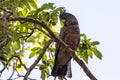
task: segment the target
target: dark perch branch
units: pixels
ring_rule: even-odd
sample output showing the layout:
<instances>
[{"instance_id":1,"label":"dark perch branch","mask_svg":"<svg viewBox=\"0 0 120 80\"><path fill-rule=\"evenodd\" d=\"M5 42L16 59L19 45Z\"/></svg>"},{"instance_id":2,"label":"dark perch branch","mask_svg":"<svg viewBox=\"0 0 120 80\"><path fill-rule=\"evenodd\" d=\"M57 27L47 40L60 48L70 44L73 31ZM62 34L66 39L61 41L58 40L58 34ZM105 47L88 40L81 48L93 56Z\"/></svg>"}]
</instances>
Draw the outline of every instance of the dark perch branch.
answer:
<instances>
[{"instance_id":1,"label":"dark perch branch","mask_svg":"<svg viewBox=\"0 0 120 80\"><path fill-rule=\"evenodd\" d=\"M52 38L51 41L50 39L46 45L45 43L44 49L43 47L42 51L38 57L30 67L24 77L24 80L27 80L28 77L31 72L41 59L49 46L53 41Z\"/></svg>"},{"instance_id":2,"label":"dark perch branch","mask_svg":"<svg viewBox=\"0 0 120 80\"><path fill-rule=\"evenodd\" d=\"M69 51L74 52L71 48L60 39L55 35L52 31L44 22L40 20L36 20L31 18L17 17L13 17L15 18L9 18L10 21L18 21L16 20L21 21L25 21L35 23L40 25L45 29L48 31L51 36L51 38L52 38L57 42L60 44L64 45L67 49ZM78 58L75 54L71 53L70 53L73 58L82 68L88 77L92 80L97 80L95 77L90 71L82 60ZM24 78L24 80L25 80L25 79Z\"/></svg>"}]
</instances>

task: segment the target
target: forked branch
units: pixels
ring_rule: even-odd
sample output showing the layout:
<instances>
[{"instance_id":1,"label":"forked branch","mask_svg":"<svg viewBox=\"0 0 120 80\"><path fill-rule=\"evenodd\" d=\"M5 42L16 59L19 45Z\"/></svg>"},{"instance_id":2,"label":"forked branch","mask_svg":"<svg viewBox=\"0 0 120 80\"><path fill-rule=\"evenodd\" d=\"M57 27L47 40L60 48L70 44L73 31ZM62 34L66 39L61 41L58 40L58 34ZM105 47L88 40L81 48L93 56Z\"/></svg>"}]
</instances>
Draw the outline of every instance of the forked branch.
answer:
<instances>
[{"instance_id":1,"label":"forked branch","mask_svg":"<svg viewBox=\"0 0 120 80\"><path fill-rule=\"evenodd\" d=\"M67 50L71 52L70 54L73 58L82 68L88 77L92 80L97 80L95 76L92 74L83 61L79 58L78 59L78 55L77 57L75 53L74 55L74 51L65 43L63 42L65 41L63 41L55 35L51 29L41 20L32 19L32 18L18 17L13 17L8 19L11 21L25 21L37 24L41 25L44 29L48 31L52 39L56 42L60 44L61 44L66 47ZM29 72L28 71L28 73L29 73ZM24 78L24 80L25 80L25 79Z\"/></svg>"}]
</instances>

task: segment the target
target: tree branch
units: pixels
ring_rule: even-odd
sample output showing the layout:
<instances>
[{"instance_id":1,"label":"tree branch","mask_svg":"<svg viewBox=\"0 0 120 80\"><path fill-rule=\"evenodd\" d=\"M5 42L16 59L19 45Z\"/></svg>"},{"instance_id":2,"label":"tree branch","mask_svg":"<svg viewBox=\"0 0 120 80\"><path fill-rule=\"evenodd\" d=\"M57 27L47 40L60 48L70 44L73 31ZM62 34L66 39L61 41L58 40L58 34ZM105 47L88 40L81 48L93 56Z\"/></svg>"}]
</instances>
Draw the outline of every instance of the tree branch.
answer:
<instances>
[{"instance_id":1,"label":"tree branch","mask_svg":"<svg viewBox=\"0 0 120 80\"><path fill-rule=\"evenodd\" d=\"M11 79L13 76L15 72L14 68L12 72L12 73L8 79L8 80L12 80Z\"/></svg>"},{"instance_id":2,"label":"tree branch","mask_svg":"<svg viewBox=\"0 0 120 80\"><path fill-rule=\"evenodd\" d=\"M6 64L2 70L0 70L0 75L1 77L2 73L7 67L9 63L13 58L13 57L14 56L10 57Z\"/></svg>"},{"instance_id":3,"label":"tree branch","mask_svg":"<svg viewBox=\"0 0 120 80\"><path fill-rule=\"evenodd\" d=\"M25 21L35 23L40 25L45 29L48 31L51 36L52 39L54 39L54 41L58 43L63 45L63 47L64 45L66 49L71 52L70 54L73 58L82 68L88 77L92 80L97 80L95 77L90 71L82 60L76 56L77 55L73 53L75 52L65 43L63 42L65 41L63 41L57 37L47 25L41 20L36 20L31 18L17 17L12 18L14 17L12 17L8 19L11 21L18 21L16 20L21 21ZM24 80L25 80L25 79L24 78Z\"/></svg>"},{"instance_id":4,"label":"tree branch","mask_svg":"<svg viewBox=\"0 0 120 80\"><path fill-rule=\"evenodd\" d=\"M30 67L25 75L24 80L27 80L28 77L31 72L41 59L49 46L53 41L52 39L47 42L49 43L46 43L39 56L38 57Z\"/></svg>"},{"instance_id":5,"label":"tree branch","mask_svg":"<svg viewBox=\"0 0 120 80\"><path fill-rule=\"evenodd\" d=\"M27 66L26 68L25 63L24 65L19 56L13 56L15 55L11 56L8 60L6 64L2 70L0 70L0 75L1 77L2 73L7 67L10 62L14 57L18 59L20 63L25 69L26 70L27 70Z\"/></svg>"},{"instance_id":6,"label":"tree branch","mask_svg":"<svg viewBox=\"0 0 120 80\"><path fill-rule=\"evenodd\" d=\"M41 32L45 34L47 37L52 37L50 35L43 30L37 27L35 28L37 29Z\"/></svg>"},{"instance_id":7,"label":"tree branch","mask_svg":"<svg viewBox=\"0 0 120 80\"><path fill-rule=\"evenodd\" d=\"M7 10L4 9L3 14L1 17L1 20L2 18L4 22L3 27L4 36L4 40L1 42L0 43L0 48L1 48L6 45L9 41L8 32L7 34L8 24L8 19L7 21L8 16L6 15L8 15Z\"/></svg>"},{"instance_id":8,"label":"tree branch","mask_svg":"<svg viewBox=\"0 0 120 80\"><path fill-rule=\"evenodd\" d=\"M31 32L30 31L29 35L25 36L26 37L25 40L26 40L34 33L34 29L36 28L30 28Z\"/></svg>"},{"instance_id":9,"label":"tree branch","mask_svg":"<svg viewBox=\"0 0 120 80\"><path fill-rule=\"evenodd\" d=\"M14 56L12 57L16 57L19 61L22 66L23 66L26 71L28 70L28 69L25 64L24 65L20 57L21 56Z\"/></svg>"}]
</instances>

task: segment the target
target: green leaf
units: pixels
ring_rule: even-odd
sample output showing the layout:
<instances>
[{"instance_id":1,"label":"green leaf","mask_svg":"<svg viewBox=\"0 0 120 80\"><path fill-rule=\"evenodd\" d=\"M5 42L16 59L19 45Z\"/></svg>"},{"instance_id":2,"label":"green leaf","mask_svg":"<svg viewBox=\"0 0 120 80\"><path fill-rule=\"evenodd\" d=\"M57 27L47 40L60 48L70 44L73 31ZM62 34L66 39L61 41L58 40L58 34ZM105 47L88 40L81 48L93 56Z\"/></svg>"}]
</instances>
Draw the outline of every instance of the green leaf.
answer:
<instances>
[{"instance_id":1,"label":"green leaf","mask_svg":"<svg viewBox=\"0 0 120 80\"><path fill-rule=\"evenodd\" d=\"M33 10L29 12L27 16L27 17L36 18L38 16L35 14L36 12L37 11Z\"/></svg>"},{"instance_id":2,"label":"green leaf","mask_svg":"<svg viewBox=\"0 0 120 80\"><path fill-rule=\"evenodd\" d=\"M18 40L19 41L14 41L14 46L15 50L20 49L20 41Z\"/></svg>"},{"instance_id":3,"label":"green leaf","mask_svg":"<svg viewBox=\"0 0 120 80\"><path fill-rule=\"evenodd\" d=\"M88 56L91 58L93 57L92 51L89 49L87 51Z\"/></svg>"},{"instance_id":4,"label":"green leaf","mask_svg":"<svg viewBox=\"0 0 120 80\"><path fill-rule=\"evenodd\" d=\"M79 48L77 54L80 58L82 57L81 52L80 50L79 52Z\"/></svg>"},{"instance_id":5,"label":"green leaf","mask_svg":"<svg viewBox=\"0 0 120 80\"><path fill-rule=\"evenodd\" d=\"M47 4L43 4L41 7L42 11L43 10L53 9L54 7L53 8L54 3L45 3Z\"/></svg>"},{"instance_id":6,"label":"green leaf","mask_svg":"<svg viewBox=\"0 0 120 80\"><path fill-rule=\"evenodd\" d=\"M99 45L101 43L97 41L93 41L92 43L93 47L95 45Z\"/></svg>"},{"instance_id":7,"label":"green leaf","mask_svg":"<svg viewBox=\"0 0 120 80\"><path fill-rule=\"evenodd\" d=\"M23 12L21 11L20 11L16 14L19 16L23 16Z\"/></svg>"},{"instance_id":8,"label":"green leaf","mask_svg":"<svg viewBox=\"0 0 120 80\"><path fill-rule=\"evenodd\" d=\"M83 60L87 63L88 63L88 57L87 52L82 52L81 54L82 56L80 57L84 59Z\"/></svg>"},{"instance_id":9,"label":"green leaf","mask_svg":"<svg viewBox=\"0 0 120 80\"><path fill-rule=\"evenodd\" d=\"M49 47L48 50L50 52L54 52L55 50L55 48L51 47Z\"/></svg>"},{"instance_id":10,"label":"green leaf","mask_svg":"<svg viewBox=\"0 0 120 80\"><path fill-rule=\"evenodd\" d=\"M44 64L39 64L39 68L40 70L44 70L46 67L46 65Z\"/></svg>"},{"instance_id":11,"label":"green leaf","mask_svg":"<svg viewBox=\"0 0 120 80\"><path fill-rule=\"evenodd\" d=\"M30 36L27 40L27 42L30 42L35 43L35 37L34 36Z\"/></svg>"},{"instance_id":12,"label":"green leaf","mask_svg":"<svg viewBox=\"0 0 120 80\"><path fill-rule=\"evenodd\" d=\"M22 67L20 63L19 65L18 63L17 68L21 68Z\"/></svg>"},{"instance_id":13,"label":"green leaf","mask_svg":"<svg viewBox=\"0 0 120 80\"><path fill-rule=\"evenodd\" d=\"M46 52L42 58L42 62L43 61L47 60L47 57Z\"/></svg>"},{"instance_id":14,"label":"green leaf","mask_svg":"<svg viewBox=\"0 0 120 80\"><path fill-rule=\"evenodd\" d=\"M92 48L92 50L96 56L100 59L102 59L102 55L100 51L96 48Z\"/></svg>"},{"instance_id":15,"label":"green leaf","mask_svg":"<svg viewBox=\"0 0 120 80\"><path fill-rule=\"evenodd\" d=\"M31 8L29 4L26 0L24 0L23 3L26 7L27 9L31 10Z\"/></svg>"},{"instance_id":16,"label":"green leaf","mask_svg":"<svg viewBox=\"0 0 120 80\"><path fill-rule=\"evenodd\" d=\"M24 17L28 12L28 8L27 10L26 8L22 10L22 13Z\"/></svg>"},{"instance_id":17,"label":"green leaf","mask_svg":"<svg viewBox=\"0 0 120 80\"><path fill-rule=\"evenodd\" d=\"M49 58L50 64L50 68L52 69L54 65L54 58L50 59Z\"/></svg>"},{"instance_id":18,"label":"green leaf","mask_svg":"<svg viewBox=\"0 0 120 80\"><path fill-rule=\"evenodd\" d=\"M82 36L84 40L87 40L87 36L83 33L84 34L80 34L81 36L81 38Z\"/></svg>"},{"instance_id":19,"label":"green leaf","mask_svg":"<svg viewBox=\"0 0 120 80\"><path fill-rule=\"evenodd\" d=\"M45 80L46 75L45 77L45 71L43 69L41 72L41 76L42 80Z\"/></svg>"},{"instance_id":20,"label":"green leaf","mask_svg":"<svg viewBox=\"0 0 120 80\"><path fill-rule=\"evenodd\" d=\"M35 47L30 50L32 51L36 51L40 49L40 47Z\"/></svg>"},{"instance_id":21,"label":"green leaf","mask_svg":"<svg viewBox=\"0 0 120 80\"><path fill-rule=\"evenodd\" d=\"M46 75L48 78L50 76L50 72L48 68L45 69Z\"/></svg>"},{"instance_id":22,"label":"green leaf","mask_svg":"<svg viewBox=\"0 0 120 80\"><path fill-rule=\"evenodd\" d=\"M33 0L28 0L30 5L35 9L37 9L37 5L35 1Z\"/></svg>"},{"instance_id":23,"label":"green leaf","mask_svg":"<svg viewBox=\"0 0 120 80\"><path fill-rule=\"evenodd\" d=\"M29 56L29 58L30 58L34 57L36 53L35 52L31 52Z\"/></svg>"},{"instance_id":24,"label":"green leaf","mask_svg":"<svg viewBox=\"0 0 120 80\"><path fill-rule=\"evenodd\" d=\"M62 12L63 9L64 11L64 7L59 7L55 10L58 11Z\"/></svg>"},{"instance_id":25,"label":"green leaf","mask_svg":"<svg viewBox=\"0 0 120 80\"><path fill-rule=\"evenodd\" d=\"M52 9L53 8L53 4L55 3L47 3L43 4L40 8L37 9L35 15L38 15L38 13L44 10Z\"/></svg>"}]
</instances>

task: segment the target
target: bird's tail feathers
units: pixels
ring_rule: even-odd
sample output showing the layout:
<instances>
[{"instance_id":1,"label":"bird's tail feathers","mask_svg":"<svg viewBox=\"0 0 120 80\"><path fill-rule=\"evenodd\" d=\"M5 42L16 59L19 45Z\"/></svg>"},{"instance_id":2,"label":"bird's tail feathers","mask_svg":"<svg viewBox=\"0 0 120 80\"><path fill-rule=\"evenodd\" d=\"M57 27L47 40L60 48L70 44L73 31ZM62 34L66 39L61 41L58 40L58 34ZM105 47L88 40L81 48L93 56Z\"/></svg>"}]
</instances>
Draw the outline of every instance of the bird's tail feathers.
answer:
<instances>
[{"instance_id":1,"label":"bird's tail feathers","mask_svg":"<svg viewBox=\"0 0 120 80\"><path fill-rule=\"evenodd\" d=\"M55 64L52 70L51 75L54 76L65 76L67 72L67 65L61 66L60 66L57 64Z\"/></svg>"},{"instance_id":2,"label":"bird's tail feathers","mask_svg":"<svg viewBox=\"0 0 120 80\"><path fill-rule=\"evenodd\" d=\"M68 78L72 78L72 70L71 65L71 61L69 61L67 67L67 76Z\"/></svg>"}]
</instances>

